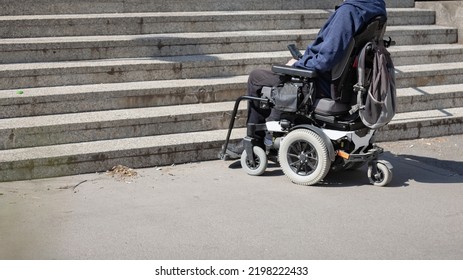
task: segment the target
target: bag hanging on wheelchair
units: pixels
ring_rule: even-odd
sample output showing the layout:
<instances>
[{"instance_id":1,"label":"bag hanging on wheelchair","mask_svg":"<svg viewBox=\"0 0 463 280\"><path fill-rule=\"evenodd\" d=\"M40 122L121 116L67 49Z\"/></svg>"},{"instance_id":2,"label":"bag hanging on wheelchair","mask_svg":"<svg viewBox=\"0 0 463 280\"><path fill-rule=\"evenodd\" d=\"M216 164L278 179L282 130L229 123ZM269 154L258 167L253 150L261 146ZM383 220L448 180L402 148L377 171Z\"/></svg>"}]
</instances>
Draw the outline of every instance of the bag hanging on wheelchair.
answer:
<instances>
[{"instance_id":1,"label":"bag hanging on wheelchair","mask_svg":"<svg viewBox=\"0 0 463 280\"><path fill-rule=\"evenodd\" d=\"M390 54L386 49L383 39L379 42L369 42L362 50L358 59L358 82L354 88L358 92L356 109L358 109L360 117L364 125L372 129L378 129L390 122L396 113L396 98L395 69Z\"/></svg>"},{"instance_id":2,"label":"bag hanging on wheelchair","mask_svg":"<svg viewBox=\"0 0 463 280\"><path fill-rule=\"evenodd\" d=\"M313 83L301 82L286 82L286 83L273 87L264 87L262 90L263 97L268 98L274 106L274 108L280 111L294 113L299 111L307 113L310 111L312 105L313 97L315 93L315 88Z\"/></svg>"},{"instance_id":3,"label":"bag hanging on wheelchair","mask_svg":"<svg viewBox=\"0 0 463 280\"><path fill-rule=\"evenodd\" d=\"M274 104L274 108L280 111L285 112L296 112L300 103L301 95L301 88L302 84L298 83L287 82L281 85L271 88L270 98Z\"/></svg>"}]
</instances>

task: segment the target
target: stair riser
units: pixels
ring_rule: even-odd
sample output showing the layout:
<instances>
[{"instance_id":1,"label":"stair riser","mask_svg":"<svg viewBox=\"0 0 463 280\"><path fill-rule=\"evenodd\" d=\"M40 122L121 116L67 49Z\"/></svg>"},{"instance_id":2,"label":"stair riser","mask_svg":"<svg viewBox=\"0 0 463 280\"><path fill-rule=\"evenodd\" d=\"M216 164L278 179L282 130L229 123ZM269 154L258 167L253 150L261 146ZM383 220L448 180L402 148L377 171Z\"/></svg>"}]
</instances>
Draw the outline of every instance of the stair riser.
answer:
<instances>
[{"instance_id":1,"label":"stair riser","mask_svg":"<svg viewBox=\"0 0 463 280\"><path fill-rule=\"evenodd\" d=\"M224 76L245 75L258 68L265 68L270 69L272 64L284 64L290 59L288 51L288 56L283 56L279 58L275 58L229 61L218 61L211 63L206 61L193 63L157 64L145 65L116 66L84 68L60 69L45 69L42 71L32 70L30 71L26 70L8 71L0 72L0 88L5 89L22 89L40 87L47 87L69 85L96 84L103 83L122 83L126 82L182 79L205 78Z\"/></svg>"},{"instance_id":2,"label":"stair riser","mask_svg":"<svg viewBox=\"0 0 463 280\"><path fill-rule=\"evenodd\" d=\"M16 41L6 44L0 45L0 51L4 56L4 63L12 63L54 61L83 60L121 58L148 57L156 57L182 55L204 55L218 53L254 52L277 51L285 50L288 44L296 43L300 49L305 49L307 43L312 42L318 30L294 31L284 35L272 34L272 32L263 35L240 33L228 34L224 38L213 33L211 38L199 33L196 38L181 38L184 34L176 38L172 37L152 36L135 38L131 37L117 41L86 41L72 43L68 42L20 43ZM447 30L439 30L419 31L415 36L399 31L390 31L385 34L395 39L398 45L411 45L430 44L436 42L443 43L454 43L458 40L455 28Z\"/></svg>"},{"instance_id":3,"label":"stair riser","mask_svg":"<svg viewBox=\"0 0 463 280\"><path fill-rule=\"evenodd\" d=\"M209 103L213 102L230 101L236 100L239 96L244 95L246 86L242 83L232 83L234 84L214 85L210 85L186 87L153 88L142 90L124 90L116 92L88 92L81 94L72 94L68 96L48 96L42 99L41 98L27 97L27 89L24 93L24 98L5 100L0 100L4 102L0 107L0 118L24 117L28 116L84 112L117 109L151 107L164 106L183 104Z\"/></svg>"},{"instance_id":4,"label":"stair riser","mask_svg":"<svg viewBox=\"0 0 463 280\"><path fill-rule=\"evenodd\" d=\"M412 87L416 87L438 85L453 84L462 83L463 69L456 69L452 71L441 71L437 70L433 72L420 73L420 75L413 73L406 73L409 75L400 76L399 74L396 80L396 84L397 88Z\"/></svg>"},{"instance_id":5,"label":"stair riser","mask_svg":"<svg viewBox=\"0 0 463 280\"><path fill-rule=\"evenodd\" d=\"M417 122L418 121L390 124L380 131L378 133L376 138L378 142L386 142L434 137L439 137L449 135L454 135L463 134L463 118L449 118L447 119L439 119L431 121Z\"/></svg>"},{"instance_id":6,"label":"stair riser","mask_svg":"<svg viewBox=\"0 0 463 280\"><path fill-rule=\"evenodd\" d=\"M289 53L283 52L277 56L249 59L224 60L189 62L165 63L158 63L133 65L116 64L109 66L50 68L30 70L10 70L0 71L0 89L21 89L39 87L50 87L54 86L127 82L194 78L205 78L219 76L245 75L258 68L270 69L272 64L283 64L290 59ZM393 53L394 66L434 63L443 63L459 61L463 61L463 49L436 52L423 51L421 55L415 52L412 57L408 54Z\"/></svg>"},{"instance_id":7,"label":"stair riser","mask_svg":"<svg viewBox=\"0 0 463 280\"><path fill-rule=\"evenodd\" d=\"M219 147L223 144L223 140L210 143L206 142L187 145L177 145L147 148L122 151L107 153L97 153L91 154L66 156L6 163L0 163L0 175L1 181L7 181L24 180L72 175L87 173L104 172L110 169L114 166L121 165L137 168L170 165L174 162L178 164L194 162L213 159L217 159Z\"/></svg>"},{"instance_id":8,"label":"stair riser","mask_svg":"<svg viewBox=\"0 0 463 280\"><path fill-rule=\"evenodd\" d=\"M17 128L0 130L0 143L4 143L0 149L9 149L42 146L94 141L160 135L222 129L228 127L231 114L232 106L230 106L230 111L224 112L200 113L188 115L181 115L181 113L165 116L142 119L132 119L120 121L113 121L73 124L60 125L49 127ZM240 127L244 126L246 121L246 110L241 110L236 121L236 125Z\"/></svg>"},{"instance_id":9,"label":"stair riser","mask_svg":"<svg viewBox=\"0 0 463 280\"><path fill-rule=\"evenodd\" d=\"M419 53L415 53L412 55L407 55L403 54L399 55L392 55L394 64L396 66L411 65L432 64L445 63L449 63L459 61L463 61L463 48L458 50L452 50L446 51L434 52L430 50L431 53L427 53L426 55L420 55Z\"/></svg>"},{"instance_id":10,"label":"stair riser","mask_svg":"<svg viewBox=\"0 0 463 280\"><path fill-rule=\"evenodd\" d=\"M290 29L301 29L320 28L327 18L327 15L322 14L306 20L304 14L297 14L290 18L283 18L280 16L266 16L255 16L229 17L225 16L219 17L187 17L178 19L154 17L156 18L144 18L144 17L120 19L121 18L103 18L75 20L77 19L50 20L50 23L43 20L13 21L6 22L0 29L5 34L5 38L21 38L65 36L131 35L188 32L213 32L228 31L261 30Z\"/></svg>"},{"instance_id":11,"label":"stair riser","mask_svg":"<svg viewBox=\"0 0 463 280\"><path fill-rule=\"evenodd\" d=\"M121 13L146 12L164 12L187 11L217 11L264 10L312 9L330 9L340 4L340 0L327 0L323 1L313 0L288 0L284 1L272 0L236 0L232 1L206 0L189 1L183 0L158 1L138 0L133 1L113 0L98 0L96 1L84 0L77 1L73 0L63 0L52 3L48 0L2 0L2 8L0 11L0 15L42 14L70 14ZM414 0L386 0L387 7L414 7Z\"/></svg>"},{"instance_id":12,"label":"stair riser","mask_svg":"<svg viewBox=\"0 0 463 280\"><path fill-rule=\"evenodd\" d=\"M436 94L432 94L424 93L420 95L408 96L398 96L397 101L397 113L409 112L420 111L433 110L443 108L448 108L463 107L463 88L459 92L446 92Z\"/></svg>"},{"instance_id":13,"label":"stair riser","mask_svg":"<svg viewBox=\"0 0 463 280\"><path fill-rule=\"evenodd\" d=\"M310 13L306 12L280 13L282 14L251 13L247 12L242 14L222 14L212 13L204 15L179 15L171 14L164 16L158 15L131 15L126 17L105 15L97 17L83 16L79 18L73 16L52 18L54 19L42 18L0 19L0 34L3 34L3 38L23 38L57 36L82 36L148 34L187 32L211 32L245 30L262 30L305 29L320 28L328 18L329 12ZM388 16L388 25L429 25L435 22L434 11L419 11L405 12L389 11Z\"/></svg>"},{"instance_id":14,"label":"stair riser","mask_svg":"<svg viewBox=\"0 0 463 280\"><path fill-rule=\"evenodd\" d=\"M272 41L263 43L258 41L258 37L252 38L254 41L243 41L227 42L219 40L206 40L162 39L152 39L141 41L124 42L88 43L78 47L74 47L68 44L54 44L32 45L24 46L25 50L17 50L23 46L12 46L12 50L3 51L8 54L5 58L4 63L48 62L57 61L89 60L119 58L154 57L190 55L205 55L217 53L221 53L271 51L279 51L285 49L288 44L294 43L297 39L302 40L296 36L286 36L278 38L265 38ZM122 46L113 46L120 43ZM313 39L313 36L307 40Z\"/></svg>"}]
</instances>

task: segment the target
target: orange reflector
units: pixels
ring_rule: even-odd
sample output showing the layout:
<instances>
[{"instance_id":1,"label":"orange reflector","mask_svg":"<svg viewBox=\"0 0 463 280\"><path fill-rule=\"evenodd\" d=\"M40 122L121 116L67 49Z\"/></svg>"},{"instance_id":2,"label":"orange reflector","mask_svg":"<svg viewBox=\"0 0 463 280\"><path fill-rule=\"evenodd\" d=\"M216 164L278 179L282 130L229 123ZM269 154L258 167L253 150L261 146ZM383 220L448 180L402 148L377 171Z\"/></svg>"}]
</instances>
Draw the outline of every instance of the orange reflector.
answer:
<instances>
[{"instance_id":1,"label":"orange reflector","mask_svg":"<svg viewBox=\"0 0 463 280\"><path fill-rule=\"evenodd\" d=\"M341 158L348 159L349 159L350 155L347 153L343 151L339 150L337 151L337 155L341 157Z\"/></svg>"}]
</instances>

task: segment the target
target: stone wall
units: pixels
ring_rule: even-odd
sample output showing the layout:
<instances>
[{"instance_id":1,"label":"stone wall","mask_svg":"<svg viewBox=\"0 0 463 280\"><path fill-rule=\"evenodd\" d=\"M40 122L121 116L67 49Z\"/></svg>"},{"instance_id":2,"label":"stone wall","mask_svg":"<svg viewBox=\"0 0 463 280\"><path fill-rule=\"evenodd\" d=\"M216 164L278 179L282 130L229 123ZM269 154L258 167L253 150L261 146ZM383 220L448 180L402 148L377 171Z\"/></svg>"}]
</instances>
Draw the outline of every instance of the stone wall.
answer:
<instances>
[{"instance_id":1,"label":"stone wall","mask_svg":"<svg viewBox=\"0 0 463 280\"><path fill-rule=\"evenodd\" d=\"M418 8L434 9L437 12L436 17L436 23L439 25L452 26L458 28L458 42L463 45L463 0L458 0L456 1L416 1L415 6Z\"/></svg>"}]
</instances>

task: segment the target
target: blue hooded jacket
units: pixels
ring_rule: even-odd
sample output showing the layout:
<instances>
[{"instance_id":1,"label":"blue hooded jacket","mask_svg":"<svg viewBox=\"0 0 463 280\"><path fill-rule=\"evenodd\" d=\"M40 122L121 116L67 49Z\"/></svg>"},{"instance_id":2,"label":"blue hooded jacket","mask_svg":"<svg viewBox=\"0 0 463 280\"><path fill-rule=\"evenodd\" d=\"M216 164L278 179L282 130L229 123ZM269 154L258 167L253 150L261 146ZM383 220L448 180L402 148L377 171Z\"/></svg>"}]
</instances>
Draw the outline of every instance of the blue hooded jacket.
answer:
<instances>
[{"instance_id":1,"label":"blue hooded jacket","mask_svg":"<svg viewBox=\"0 0 463 280\"><path fill-rule=\"evenodd\" d=\"M342 58L344 53L347 48L352 37L368 22L373 18L380 15L387 15L386 10L386 6L384 0L345 0L343 4L338 7L318 33L317 37L313 43L308 46L302 58L295 63L293 66L317 71L319 76L317 86L319 94L330 97L331 70Z\"/></svg>"}]
</instances>

